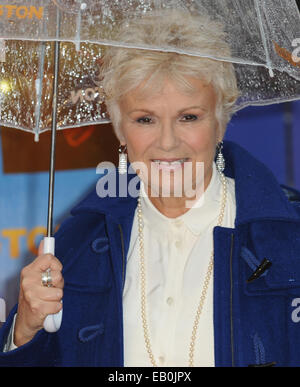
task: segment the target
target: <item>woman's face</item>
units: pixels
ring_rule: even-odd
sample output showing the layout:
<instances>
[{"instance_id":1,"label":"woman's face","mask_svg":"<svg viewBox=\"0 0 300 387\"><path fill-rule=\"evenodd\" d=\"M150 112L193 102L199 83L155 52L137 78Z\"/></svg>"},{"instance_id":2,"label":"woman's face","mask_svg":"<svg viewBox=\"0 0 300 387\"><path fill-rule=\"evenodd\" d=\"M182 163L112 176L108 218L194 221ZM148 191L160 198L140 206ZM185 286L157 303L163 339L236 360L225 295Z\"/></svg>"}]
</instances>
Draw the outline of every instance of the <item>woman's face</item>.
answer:
<instances>
[{"instance_id":1,"label":"woman's face","mask_svg":"<svg viewBox=\"0 0 300 387\"><path fill-rule=\"evenodd\" d=\"M186 78L193 87L193 91L184 92L175 84L166 79L163 84L160 92L145 96L141 86L130 92L123 97L119 104L121 115L120 131L121 135L120 141L122 145L127 145L128 156L130 163L138 162L145 166L142 178L146 184L146 188L152 187L152 192L160 190L160 196L164 184L169 183L171 192L181 187L189 180L194 189L198 187L197 175L197 163L203 163L202 180L204 190L209 183L212 171L212 165L215 155L216 145L221 139L215 115L216 98L212 85L206 85L201 81L194 78ZM192 165L192 172L188 172L184 165ZM185 175L182 180L175 181L180 174Z\"/></svg>"}]
</instances>

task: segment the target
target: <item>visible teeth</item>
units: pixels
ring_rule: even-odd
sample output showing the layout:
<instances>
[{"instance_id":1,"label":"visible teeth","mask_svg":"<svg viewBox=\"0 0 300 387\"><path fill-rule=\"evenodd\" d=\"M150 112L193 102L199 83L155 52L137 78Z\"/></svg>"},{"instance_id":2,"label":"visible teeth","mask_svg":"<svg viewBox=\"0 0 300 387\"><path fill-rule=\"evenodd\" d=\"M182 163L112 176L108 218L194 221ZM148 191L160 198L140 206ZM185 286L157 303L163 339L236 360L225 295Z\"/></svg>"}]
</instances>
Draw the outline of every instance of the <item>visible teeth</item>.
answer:
<instances>
[{"instance_id":1,"label":"visible teeth","mask_svg":"<svg viewBox=\"0 0 300 387\"><path fill-rule=\"evenodd\" d=\"M185 157L184 159L182 159L170 162L166 161L157 160L153 160L155 163L163 165L172 165L181 164L185 162L186 161Z\"/></svg>"}]
</instances>

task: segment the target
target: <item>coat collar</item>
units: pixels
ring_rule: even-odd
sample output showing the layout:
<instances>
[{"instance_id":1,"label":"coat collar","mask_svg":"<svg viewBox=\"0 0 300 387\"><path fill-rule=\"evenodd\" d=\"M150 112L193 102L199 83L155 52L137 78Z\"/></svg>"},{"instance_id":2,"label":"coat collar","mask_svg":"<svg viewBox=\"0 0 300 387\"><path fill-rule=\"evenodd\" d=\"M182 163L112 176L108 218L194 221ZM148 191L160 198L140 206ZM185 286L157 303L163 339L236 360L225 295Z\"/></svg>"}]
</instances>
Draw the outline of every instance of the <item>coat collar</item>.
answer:
<instances>
[{"instance_id":1,"label":"coat collar","mask_svg":"<svg viewBox=\"0 0 300 387\"><path fill-rule=\"evenodd\" d=\"M226 163L225 175L235 179L236 199L237 211L235 225L264 220L274 220L299 221L299 215L289 202L282 189L272 173L265 165L256 159L240 146L232 142L226 141L224 144L224 156Z\"/></svg>"},{"instance_id":2,"label":"coat collar","mask_svg":"<svg viewBox=\"0 0 300 387\"><path fill-rule=\"evenodd\" d=\"M236 215L235 227L241 224L263 220L273 220L300 221L299 216L296 211L289 202L275 178L271 172L264 164L257 160L244 149L235 143L228 141L224 141L224 145L223 152L226 164L225 175L235 179L237 212ZM99 198L95 189L70 212L73 214L84 212L99 213L108 215L117 221L130 215L133 216L137 203L137 198L128 195L127 197L109 197ZM134 173L120 176L121 181L128 183L137 182L137 177ZM119 176L116 170L112 172L116 177L116 192L119 193ZM140 183L136 183L136 191L138 192Z\"/></svg>"}]
</instances>

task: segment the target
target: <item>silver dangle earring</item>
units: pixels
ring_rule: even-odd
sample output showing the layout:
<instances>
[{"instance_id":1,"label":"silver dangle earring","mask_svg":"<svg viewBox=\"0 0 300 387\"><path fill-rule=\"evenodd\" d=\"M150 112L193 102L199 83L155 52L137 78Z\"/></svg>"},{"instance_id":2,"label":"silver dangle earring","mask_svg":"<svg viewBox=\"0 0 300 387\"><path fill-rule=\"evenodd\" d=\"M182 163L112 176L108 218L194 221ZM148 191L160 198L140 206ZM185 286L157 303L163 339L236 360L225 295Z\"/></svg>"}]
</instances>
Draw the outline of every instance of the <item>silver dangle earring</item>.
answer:
<instances>
[{"instance_id":1,"label":"silver dangle earring","mask_svg":"<svg viewBox=\"0 0 300 387\"><path fill-rule=\"evenodd\" d=\"M225 168L225 160L222 152L223 146L223 141L222 141L218 143L217 148L217 153L218 151L216 162L216 166L219 173L223 173L223 172Z\"/></svg>"},{"instance_id":2,"label":"silver dangle earring","mask_svg":"<svg viewBox=\"0 0 300 387\"><path fill-rule=\"evenodd\" d=\"M124 146L120 145L118 152L119 152L119 161L118 170L120 175L126 174L127 172L127 156L126 149L127 151L127 147L125 144Z\"/></svg>"}]
</instances>

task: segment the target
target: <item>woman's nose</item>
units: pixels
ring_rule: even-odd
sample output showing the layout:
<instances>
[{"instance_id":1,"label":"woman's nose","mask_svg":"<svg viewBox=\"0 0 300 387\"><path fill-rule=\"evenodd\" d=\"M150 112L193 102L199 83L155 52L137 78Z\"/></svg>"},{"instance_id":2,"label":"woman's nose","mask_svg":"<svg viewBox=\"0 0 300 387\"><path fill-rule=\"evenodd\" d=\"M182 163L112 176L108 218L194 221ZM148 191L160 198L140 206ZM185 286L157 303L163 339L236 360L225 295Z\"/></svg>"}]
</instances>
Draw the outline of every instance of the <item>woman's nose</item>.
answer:
<instances>
[{"instance_id":1,"label":"woman's nose","mask_svg":"<svg viewBox=\"0 0 300 387\"><path fill-rule=\"evenodd\" d=\"M176 134L175 127L171 124L173 123L166 123L162 125L160 133L159 144L161 148L162 149L166 151L170 151L178 145L178 139Z\"/></svg>"}]
</instances>

